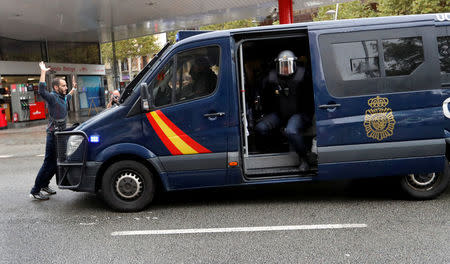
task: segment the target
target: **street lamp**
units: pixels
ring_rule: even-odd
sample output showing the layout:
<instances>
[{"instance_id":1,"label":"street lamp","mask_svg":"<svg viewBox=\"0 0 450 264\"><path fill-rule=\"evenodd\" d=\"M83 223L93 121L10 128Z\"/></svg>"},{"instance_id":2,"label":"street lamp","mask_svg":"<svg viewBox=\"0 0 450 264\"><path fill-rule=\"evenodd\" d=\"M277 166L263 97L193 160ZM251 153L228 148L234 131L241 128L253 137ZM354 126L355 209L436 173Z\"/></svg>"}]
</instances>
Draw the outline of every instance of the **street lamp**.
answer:
<instances>
[{"instance_id":1,"label":"street lamp","mask_svg":"<svg viewBox=\"0 0 450 264\"><path fill-rule=\"evenodd\" d=\"M337 20L338 15L339 3L337 3L336 6L336 10L330 10L326 11L326 13L324 14L330 15L334 15L334 20Z\"/></svg>"}]
</instances>

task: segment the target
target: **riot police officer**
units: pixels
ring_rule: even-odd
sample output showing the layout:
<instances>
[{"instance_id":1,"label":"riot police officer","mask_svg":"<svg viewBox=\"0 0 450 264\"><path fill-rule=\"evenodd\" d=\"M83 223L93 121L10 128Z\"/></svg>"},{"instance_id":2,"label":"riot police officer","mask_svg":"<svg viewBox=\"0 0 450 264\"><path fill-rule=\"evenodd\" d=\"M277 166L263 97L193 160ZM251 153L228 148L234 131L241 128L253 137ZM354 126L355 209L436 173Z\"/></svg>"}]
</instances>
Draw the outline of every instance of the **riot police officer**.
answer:
<instances>
[{"instance_id":1,"label":"riot police officer","mask_svg":"<svg viewBox=\"0 0 450 264\"><path fill-rule=\"evenodd\" d=\"M263 136L267 136L274 130L284 127L289 143L295 150L299 156L300 162L299 171L305 171L309 170L309 165L306 157L311 146L311 142L306 141L301 132L312 125L312 118L314 110L312 88L305 80L306 71L304 66L298 63L298 59L291 50L285 50L279 53L275 60L276 68L272 70L263 82L263 90L266 98L263 100L271 103L265 103L265 107L270 109L269 113L262 118L257 124L255 129L258 134Z\"/></svg>"}]
</instances>

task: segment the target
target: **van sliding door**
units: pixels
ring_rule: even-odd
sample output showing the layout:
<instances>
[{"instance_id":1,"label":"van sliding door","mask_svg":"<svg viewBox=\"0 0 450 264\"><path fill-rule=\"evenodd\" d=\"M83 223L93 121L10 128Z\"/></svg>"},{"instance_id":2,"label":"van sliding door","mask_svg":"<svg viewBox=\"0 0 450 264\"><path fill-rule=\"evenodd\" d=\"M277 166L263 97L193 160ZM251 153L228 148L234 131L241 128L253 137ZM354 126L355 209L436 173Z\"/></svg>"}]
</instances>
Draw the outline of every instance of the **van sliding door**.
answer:
<instances>
[{"instance_id":1,"label":"van sliding door","mask_svg":"<svg viewBox=\"0 0 450 264\"><path fill-rule=\"evenodd\" d=\"M400 174L437 172L443 170L445 150L442 107L444 96L441 89L439 64L435 28L424 23L421 25L383 29L366 29L352 32L348 29L310 31L315 91L319 168L319 177L358 177Z\"/></svg>"}]
</instances>

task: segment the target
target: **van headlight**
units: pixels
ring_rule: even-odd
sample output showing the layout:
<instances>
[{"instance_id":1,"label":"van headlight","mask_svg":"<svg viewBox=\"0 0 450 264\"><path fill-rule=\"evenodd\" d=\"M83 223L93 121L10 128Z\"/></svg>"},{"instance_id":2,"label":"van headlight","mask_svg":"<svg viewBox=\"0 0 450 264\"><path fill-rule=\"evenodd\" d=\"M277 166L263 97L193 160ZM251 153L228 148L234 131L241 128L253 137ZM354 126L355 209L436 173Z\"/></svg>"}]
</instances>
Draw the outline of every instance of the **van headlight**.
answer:
<instances>
[{"instance_id":1,"label":"van headlight","mask_svg":"<svg viewBox=\"0 0 450 264\"><path fill-rule=\"evenodd\" d=\"M67 142L66 155L67 156L69 156L73 154L78 148L83 141L83 136L77 135L73 135L71 136L70 136Z\"/></svg>"}]
</instances>

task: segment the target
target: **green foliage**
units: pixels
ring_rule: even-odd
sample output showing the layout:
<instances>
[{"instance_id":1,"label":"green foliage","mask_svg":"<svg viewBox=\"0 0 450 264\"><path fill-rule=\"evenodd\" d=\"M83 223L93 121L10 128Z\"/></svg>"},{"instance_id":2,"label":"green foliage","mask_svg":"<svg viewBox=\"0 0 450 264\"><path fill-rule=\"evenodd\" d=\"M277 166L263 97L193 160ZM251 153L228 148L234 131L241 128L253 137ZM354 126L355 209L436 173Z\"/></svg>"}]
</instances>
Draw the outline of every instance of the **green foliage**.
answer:
<instances>
[{"instance_id":1,"label":"green foliage","mask_svg":"<svg viewBox=\"0 0 450 264\"><path fill-rule=\"evenodd\" d=\"M175 43L176 41L176 35L178 31L169 31L171 32L166 32L166 37L167 41L171 43Z\"/></svg>"},{"instance_id":2,"label":"green foliage","mask_svg":"<svg viewBox=\"0 0 450 264\"><path fill-rule=\"evenodd\" d=\"M415 14L419 14L419 13L423 14L428 13L438 13L449 12L450 10L450 0L414 0L413 3L412 8L412 12Z\"/></svg>"},{"instance_id":3,"label":"green foliage","mask_svg":"<svg viewBox=\"0 0 450 264\"><path fill-rule=\"evenodd\" d=\"M412 13L411 8L413 0L379 0L378 10L379 10L381 16L406 15L408 15Z\"/></svg>"},{"instance_id":4,"label":"green foliage","mask_svg":"<svg viewBox=\"0 0 450 264\"><path fill-rule=\"evenodd\" d=\"M338 15L338 19L364 18L365 17L374 17L378 14L372 9L368 3L363 3L359 1L355 1L351 2L343 3L339 4ZM329 15L325 12L329 10L335 10L337 5L329 5L325 6L319 8L317 15L312 19L315 21L330 20L334 20L334 15Z\"/></svg>"},{"instance_id":5,"label":"green foliage","mask_svg":"<svg viewBox=\"0 0 450 264\"><path fill-rule=\"evenodd\" d=\"M141 56L149 55L157 52L160 49L156 43L156 37L152 36L145 36L142 37L124 40L118 41L115 42L116 50L116 60L123 60L127 58ZM113 57L112 50L112 42L101 44L101 52L104 63L105 61L111 62Z\"/></svg>"},{"instance_id":6,"label":"green foliage","mask_svg":"<svg viewBox=\"0 0 450 264\"><path fill-rule=\"evenodd\" d=\"M253 19L243 19L245 20L240 20L232 21L224 23L218 24L214 24L200 27L199 29L202 30L223 30L239 28L252 27L256 26L257 25L253 22Z\"/></svg>"},{"instance_id":7,"label":"green foliage","mask_svg":"<svg viewBox=\"0 0 450 264\"><path fill-rule=\"evenodd\" d=\"M403 15L417 14L436 13L446 12L450 11L450 0L379 0L378 10L382 16Z\"/></svg>"},{"instance_id":8,"label":"green foliage","mask_svg":"<svg viewBox=\"0 0 450 264\"><path fill-rule=\"evenodd\" d=\"M356 1L339 4L338 19L362 18L367 17L386 16L403 15L418 14L435 13L450 12L450 0L378 0L377 11L374 11L370 6L368 1ZM335 10L335 5L326 6L320 7L318 12L314 19L315 21L324 20L332 20L333 16L325 14L326 11L331 10Z\"/></svg>"}]
</instances>

